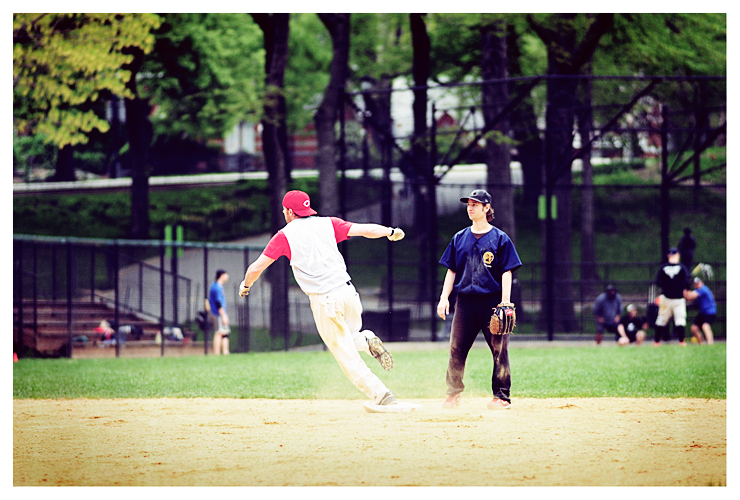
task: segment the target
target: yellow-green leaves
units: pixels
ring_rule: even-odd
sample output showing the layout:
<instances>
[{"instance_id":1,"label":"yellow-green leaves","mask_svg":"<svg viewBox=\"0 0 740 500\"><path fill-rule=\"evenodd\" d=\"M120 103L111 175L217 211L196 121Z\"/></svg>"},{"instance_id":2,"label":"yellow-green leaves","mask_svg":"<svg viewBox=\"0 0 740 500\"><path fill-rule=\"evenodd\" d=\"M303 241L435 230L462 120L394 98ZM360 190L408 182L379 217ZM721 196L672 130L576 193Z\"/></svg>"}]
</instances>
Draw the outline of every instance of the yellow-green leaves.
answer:
<instances>
[{"instance_id":1,"label":"yellow-green leaves","mask_svg":"<svg viewBox=\"0 0 740 500\"><path fill-rule=\"evenodd\" d=\"M161 22L156 14L36 14L13 14L13 64L14 128L21 134L42 133L49 142L61 146L87 143L87 133L95 129L105 132L108 127L107 122L90 109L104 91L118 96L129 97L125 85L132 74L122 68L132 57L124 53L126 47L139 47L147 53L152 50L154 43L152 32Z\"/></svg>"}]
</instances>

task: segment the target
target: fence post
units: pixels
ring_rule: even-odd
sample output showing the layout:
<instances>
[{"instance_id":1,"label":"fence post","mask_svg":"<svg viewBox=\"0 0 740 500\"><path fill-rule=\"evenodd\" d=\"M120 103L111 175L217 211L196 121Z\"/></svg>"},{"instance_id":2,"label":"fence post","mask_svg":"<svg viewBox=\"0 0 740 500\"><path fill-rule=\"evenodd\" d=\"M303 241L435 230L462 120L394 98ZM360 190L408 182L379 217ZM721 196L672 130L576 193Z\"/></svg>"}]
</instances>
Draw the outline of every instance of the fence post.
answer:
<instances>
[{"instance_id":1,"label":"fence post","mask_svg":"<svg viewBox=\"0 0 740 500\"><path fill-rule=\"evenodd\" d=\"M178 294L178 257L179 245L175 242L172 247L171 260L171 269L173 280L173 295L172 299L173 303L173 314L172 319L174 328L178 326L178 319L179 299Z\"/></svg>"},{"instance_id":2,"label":"fence post","mask_svg":"<svg viewBox=\"0 0 740 500\"><path fill-rule=\"evenodd\" d=\"M339 147L339 162L340 178L339 182L340 204L340 217L346 220L347 216L346 169L346 131L345 108L345 90L342 86L339 90L339 105L337 109L340 128L338 145ZM343 241L340 245L340 250L348 266L349 266L349 247L347 241ZM288 331L286 338L286 351L290 328L288 326Z\"/></svg>"},{"instance_id":3,"label":"fence post","mask_svg":"<svg viewBox=\"0 0 740 500\"><path fill-rule=\"evenodd\" d=\"M95 246L91 244L90 261L91 274L90 279L90 299L91 303L94 303L95 279Z\"/></svg>"},{"instance_id":4,"label":"fence post","mask_svg":"<svg viewBox=\"0 0 740 500\"><path fill-rule=\"evenodd\" d=\"M115 239L114 246L114 298L115 304L114 315L116 327L116 339L115 348L116 358L120 357L120 346L121 342L120 333L119 292L119 277L120 269L119 246L118 241Z\"/></svg>"},{"instance_id":5,"label":"fence post","mask_svg":"<svg viewBox=\"0 0 740 500\"><path fill-rule=\"evenodd\" d=\"M160 242L160 247L160 319L160 349L162 358L165 354L165 345L164 334L165 318L166 314L165 309L165 282L166 276L165 272L166 258L166 251L164 242Z\"/></svg>"},{"instance_id":6,"label":"fence post","mask_svg":"<svg viewBox=\"0 0 740 500\"><path fill-rule=\"evenodd\" d=\"M37 250L38 244L34 242L32 245L33 275L33 322L34 342L36 342L38 334L38 295L37 291L38 283L38 259Z\"/></svg>"},{"instance_id":7,"label":"fence post","mask_svg":"<svg viewBox=\"0 0 740 500\"><path fill-rule=\"evenodd\" d=\"M72 281L73 283L72 260L72 252L73 248L71 243L68 239L66 243L67 258L66 267L67 267L66 272L67 281L66 285L67 295L67 326L68 342L67 357L72 358L72 336L73 322L72 318L73 310L72 300L73 290Z\"/></svg>"},{"instance_id":8,"label":"fence post","mask_svg":"<svg viewBox=\"0 0 740 500\"><path fill-rule=\"evenodd\" d=\"M429 161L429 176L428 187L431 213L429 219L429 259L428 263L429 273L429 300L431 324L431 341L437 342L437 321L435 296L437 291L437 275L438 275L436 262L438 231L437 182L435 173L435 169L437 158L437 148L436 137L437 133L436 114L436 102L432 101L431 128L431 138Z\"/></svg>"},{"instance_id":9,"label":"fence post","mask_svg":"<svg viewBox=\"0 0 740 500\"><path fill-rule=\"evenodd\" d=\"M17 348L17 353L19 357L23 357L23 351L24 341L23 337L24 315L23 300L24 296L23 285L23 241L19 239L15 244L14 258L17 259L17 267L16 271L18 287L18 334L19 344Z\"/></svg>"},{"instance_id":10,"label":"fence post","mask_svg":"<svg viewBox=\"0 0 740 500\"><path fill-rule=\"evenodd\" d=\"M205 244L203 253L204 259L203 263L204 275L204 307L205 305L205 301L209 301L210 290L208 284L209 283L208 276L208 248ZM204 327L204 355L208 355L208 344L209 326L211 319L211 314L206 310L206 321Z\"/></svg>"},{"instance_id":11,"label":"fence post","mask_svg":"<svg viewBox=\"0 0 740 500\"><path fill-rule=\"evenodd\" d=\"M52 275L52 301L56 303L57 297L57 267L56 248L56 244L52 243L51 246L51 250L52 258L51 256L52 263L51 261Z\"/></svg>"},{"instance_id":12,"label":"fence post","mask_svg":"<svg viewBox=\"0 0 740 500\"><path fill-rule=\"evenodd\" d=\"M662 112L661 137L661 257L658 262L664 262L669 249L670 225L670 180L668 172L668 130L669 110L667 105L662 105Z\"/></svg>"},{"instance_id":13,"label":"fence post","mask_svg":"<svg viewBox=\"0 0 740 500\"><path fill-rule=\"evenodd\" d=\"M251 323L249 301L247 297L244 302L245 316L246 328L244 329L245 337L246 352L250 352L251 336ZM249 265L249 248L244 248L244 269L247 269Z\"/></svg>"},{"instance_id":14,"label":"fence post","mask_svg":"<svg viewBox=\"0 0 740 500\"><path fill-rule=\"evenodd\" d=\"M553 220L553 185L555 181L553 178L553 167L552 154L553 156L552 133L550 126L545 129L545 178L544 214L545 224L545 309L548 341L554 341L554 256L553 239L554 235Z\"/></svg>"},{"instance_id":15,"label":"fence post","mask_svg":"<svg viewBox=\"0 0 740 500\"><path fill-rule=\"evenodd\" d=\"M138 277L138 286L139 304L138 308L140 312L143 311L143 298L144 288L143 283L144 279L143 266L143 262L140 261L138 265L139 276Z\"/></svg>"},{"instance_id":16,"label":"fence post","mask_svg":"<svg viewBox=\"0 0 740 500\"><path fill-rule=\"evenodd\" d=\"M391 172L393 151L391 147L383 148L383 168L384 170L382 188L382 197L381 214L382 224L386 226L392 226L392 208L393 188L390 175ZM387 240L386 245L386 258L387 262L386 283L386 292L388 308L386 331L390 332L393 326L391 318L393 307L394 298L393 281L393 243Z\"/></svg>"}]
</instances>

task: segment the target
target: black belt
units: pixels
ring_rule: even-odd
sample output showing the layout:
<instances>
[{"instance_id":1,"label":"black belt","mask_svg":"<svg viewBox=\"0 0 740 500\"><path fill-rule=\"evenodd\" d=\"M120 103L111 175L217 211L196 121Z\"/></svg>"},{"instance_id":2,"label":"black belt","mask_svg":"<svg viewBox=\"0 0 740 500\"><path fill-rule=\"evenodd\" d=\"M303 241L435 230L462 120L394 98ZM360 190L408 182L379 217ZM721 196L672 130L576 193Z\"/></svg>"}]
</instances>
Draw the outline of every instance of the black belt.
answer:
<instances>
[{"instance_id":1,"label":"black belt","mask_svg":"<svg viewBox=\"0 0 740 500\"><path fill-rule=\"evenodd\" d=\"M350 280L346 282L346 285L351 286L352 284L351 280Z\"/></svg>"}]
</instances>

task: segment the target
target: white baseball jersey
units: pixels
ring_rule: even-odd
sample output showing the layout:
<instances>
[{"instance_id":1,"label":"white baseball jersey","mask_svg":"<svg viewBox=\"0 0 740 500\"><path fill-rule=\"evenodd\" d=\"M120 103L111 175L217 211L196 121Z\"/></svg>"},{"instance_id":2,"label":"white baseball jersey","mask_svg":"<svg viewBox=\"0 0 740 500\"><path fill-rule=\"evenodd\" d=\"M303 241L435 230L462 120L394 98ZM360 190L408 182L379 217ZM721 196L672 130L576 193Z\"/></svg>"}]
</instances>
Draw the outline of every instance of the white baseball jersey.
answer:
<instances>
[{"instance_id":1,"label":"white baseball jersey","mask_svg":"<svg viewBox=\"0 0 740 500\"><path fill-rule=\"evenodd\" d=\"M338 242L346 240L351 223L335 218L314 216L305 218L294 219L273 237L265 250L265 255L276 260L282 255L288 257L297 283L306 294L319 294L326 293L350 281L345 262L337 246Z\"/></svg>"}]
</instances>

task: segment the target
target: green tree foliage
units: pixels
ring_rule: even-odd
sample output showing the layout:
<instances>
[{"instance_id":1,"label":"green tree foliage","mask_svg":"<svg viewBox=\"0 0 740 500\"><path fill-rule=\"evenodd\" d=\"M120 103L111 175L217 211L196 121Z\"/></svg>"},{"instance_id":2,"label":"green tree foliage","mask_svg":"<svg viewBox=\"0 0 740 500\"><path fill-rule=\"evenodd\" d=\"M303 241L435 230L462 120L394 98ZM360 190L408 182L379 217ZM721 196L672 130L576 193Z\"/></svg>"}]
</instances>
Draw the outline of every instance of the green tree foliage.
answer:
<instances>
[{"instance_id":1,"label":"green tree foliage","mask_svg":"<svg viewBox=\"0 0 740 500\"><path fill-rule=\"evenodd\" d=\"M329 69L332 59L332 42L329 34L318 15L310 13L291 14L290 21L289 55L285 75L285 93L287 108L287 119L288 128L293 131L300 131L307 125L313 122L313 115L320 102L329 81Z\"/></svg>"},{"instance_id":2,"label":"green tree foliage","mask_svg":"<svg viewBox=\"0 0 740 500\"><path fill-rule=\"evenodd\" d=\"M350 65L353 81L359 86L360 81L365 80L373 82L387 80L406 74L410 74L412 62L412 53L408 15L400 13L358 13L352 15L352 23L351 27L352 39L350 50Z\"/></svg>"},{"instance_id":3,"label":"green tree foliage","mask_svg":"<svg viewBox=\"0 0 740 500\"><path fill-rule=\"evenodd\" d=\"M677 13L645 14L621 14L615 16L613 31L605 36L594 56L594 74L619 75L699 76L722 76L727 74L727 16L723 13ZM726 99L726 83L722 81L707 81L691 84L673 82L662 85L651 93L651 97L675 110L699 106L700 101L706 106L722 105ZM612 84L612 92L628 95L645 86L644 82ZM639 104L646 107L644 111L649 111L650 100Z\"/></svg>"},{"instance_id":4,"label":"green tree foliage","mask_svg":"<svg viewBox=\"0 0 740 500\"><path fill-rule=\"evenodd\" d=\"M459 81L468 78L480 79L481 48L480 29L483 14L452 13L454 14L430 14L428 22L428 27L432 44L432 77L435 81L444 82L448 80Z\"/></svg>"},{"instance_id":5,"label":"green tree foliage","mask_svg":"<svg viewBox=\"0 0 740 500\"><path fill-rule=\"evenodd\" d=\"M649 75L711 76L726 75L727 67L727 17L725 13L680 13L654 14L643 13L615 15L614 30L605 36L600 50L594 56L594 73L599 74L609 74L630 75L639 73Z\"/></svg>"},{"instance_id":6,"label":"green tree foliage","mask_svg":"<svg viewBox=\"0 0 740 500\"><path fill-rule=\"evenodd\" d=\"M506 23L517 44L516 51L509 51L509 58L515 57L516 61L509 61L509 73L511 77L539 75L547 71L547 57L546 48L539 38L529 27L524 14L430 14L427 26L432 38L432 73L435 80L441 82L479 79L481 75L481 47L480 28L501 21Z\"/></svg>"},{"instance_id":7,"label":"green tree foliage","mask_svg":"<svg viewBox=\"0 0 740 500\"><path fill-rule=\"evenodd\" d=\"M238 122L251 117L254 122L261 106L260 97L264 82L264 51L261 31L248 14L196 13L163 14L163 23L155 33L156 43L152 52L144 61L138 83L140 97L147 99L154 108L151 118L156 136L184 136L196 140L220 138Z\"/></svg>"},{"instance_id":8,"label":"green tree foliage","mask_svg":"<svg viewBox=\"0 0 740 500\"><path fill-rule=\"evenodd\" d=\"M106 93L128 97L125 85L131 74L121 68L132 59L123 50L135 46L148 53L155 42L150 30L159 26L159 16L152 14L13 14L13 67L14 129L23 135L38 134L46 141L60 147L87 143L87 134L93 130L108 131L109 124L89 106Z\"/></svg>"}]
</instances>

